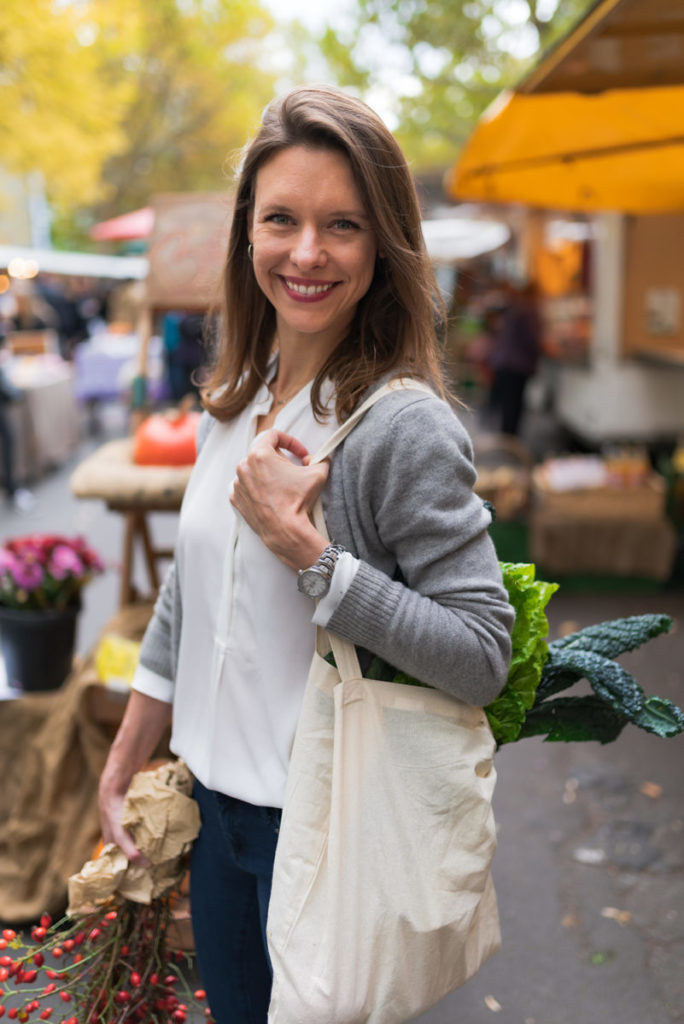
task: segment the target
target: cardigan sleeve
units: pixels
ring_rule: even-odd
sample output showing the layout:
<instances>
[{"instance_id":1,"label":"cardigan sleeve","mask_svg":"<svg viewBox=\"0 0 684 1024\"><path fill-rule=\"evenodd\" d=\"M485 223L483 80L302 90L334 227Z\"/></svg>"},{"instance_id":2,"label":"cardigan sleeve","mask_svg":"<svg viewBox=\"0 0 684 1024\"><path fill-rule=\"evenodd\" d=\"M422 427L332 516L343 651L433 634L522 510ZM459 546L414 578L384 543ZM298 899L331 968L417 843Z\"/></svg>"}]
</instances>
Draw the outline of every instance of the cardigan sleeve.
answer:
<instances>
[{"instance_id":1,"label":"cardigan sleeve","mask_svg":"<svg viewBox=\"0 0 684 1024\"><path fill-rule=\"evenodd\" d=\"M355 577L329 621L328 628L424 682L450 692L469 703L483 705L498 695L506 680L511 649L510 635L514 618L488 529L492 518L472 489L476 478L469 436L446 402L414 394L409 397L385 399L372 409L344 444L341 476L352 547L362 560ZM382 559L364 557L364 549L383 553Z\"/></svg>"}]
</instances>

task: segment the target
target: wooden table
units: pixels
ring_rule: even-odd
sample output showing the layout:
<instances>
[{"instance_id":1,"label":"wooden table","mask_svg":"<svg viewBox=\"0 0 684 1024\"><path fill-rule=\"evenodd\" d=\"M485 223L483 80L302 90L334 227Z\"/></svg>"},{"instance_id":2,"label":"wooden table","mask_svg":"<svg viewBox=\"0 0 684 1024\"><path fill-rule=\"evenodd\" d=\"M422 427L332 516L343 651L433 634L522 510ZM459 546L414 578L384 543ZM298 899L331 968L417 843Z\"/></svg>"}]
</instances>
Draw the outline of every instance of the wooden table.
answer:
<instances>
[{"instance_id":1,"label":"wooden table","mask_svg":"<svg viewBox=\"0 0 684 1024\"><path fill-rule=\"evenodd\" d=\"M171 558L173 553L170 549L155 547L151 537L147 516L153 512L179 512L192 467L140 466L132 461L133 439L127 438L109 442L98 449L77 467L70 479L71 492L78 498L104 500L109 509L122 515L124 519L123 547L119 604L121 608L140 599L132 580L134 551L136 542L140 543L149 581L153 597L159 589L160 579L158 564L161 560Z\"/></svg>"}]
</instances>

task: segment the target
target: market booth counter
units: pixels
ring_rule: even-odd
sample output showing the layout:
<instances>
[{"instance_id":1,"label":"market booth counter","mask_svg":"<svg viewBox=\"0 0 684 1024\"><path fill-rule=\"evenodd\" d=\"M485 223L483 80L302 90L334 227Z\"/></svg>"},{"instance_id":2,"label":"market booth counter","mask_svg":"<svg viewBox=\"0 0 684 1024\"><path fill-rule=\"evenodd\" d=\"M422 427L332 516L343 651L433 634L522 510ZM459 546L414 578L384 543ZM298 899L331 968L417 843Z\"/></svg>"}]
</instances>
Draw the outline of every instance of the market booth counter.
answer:
<instances>
[{"instance_id":1,"label":"market booth counter","mask_svg":"<svg viewBox=\"0 0 684 1024\"><path fill-rule=\"evenodd\" d=\"M534 470L532 482L532 509L530 519L530 557L550 577L583 575L638 579L665 582L672 574L677 546L677 533L666 513L667 486L662 476L644 469L632 476L627 472L612 474L610 461L596 456L571 456L548 460Z\"/></svg>"},{"instance_id":2,"label":"market booth counter","mask_svg":"<svg viewBox=\"0 0 684 1024\"><path fill-rule=\"evenodd\" d=\"M7 364L7 373L12 385L21 394L8 407L15 443L15 473L17 480L24 482L38 479L49 469L64 463L78 445L80 438L80 427L78 411L74 401L72 366L53 353L17 355Z\"/></svg>"}]
</instances>

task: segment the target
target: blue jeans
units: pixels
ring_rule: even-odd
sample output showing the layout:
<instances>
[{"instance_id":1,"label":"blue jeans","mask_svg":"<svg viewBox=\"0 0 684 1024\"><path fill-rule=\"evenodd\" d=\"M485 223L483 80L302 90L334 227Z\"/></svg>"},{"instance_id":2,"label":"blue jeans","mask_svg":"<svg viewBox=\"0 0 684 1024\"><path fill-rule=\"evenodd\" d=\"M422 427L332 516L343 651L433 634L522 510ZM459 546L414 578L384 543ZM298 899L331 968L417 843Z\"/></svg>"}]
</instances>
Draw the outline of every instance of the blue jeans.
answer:
<instances>
[{"instance_id":1,"label":"blue jeans","mask_svg":"<svg viewBox=\"0 0 684 1024\"><path fill-rule=\"evenodd\" d=\"M265 1024L270 998L272 975L266 944L266 921L281 813L280 809L255 806L210 790L195 781L193 796L199 805L202 823L199 835L193 846L190 869L190 891L192 922L199 969L214 1019L219 1024Z\"/></svg>"}]
</instances>

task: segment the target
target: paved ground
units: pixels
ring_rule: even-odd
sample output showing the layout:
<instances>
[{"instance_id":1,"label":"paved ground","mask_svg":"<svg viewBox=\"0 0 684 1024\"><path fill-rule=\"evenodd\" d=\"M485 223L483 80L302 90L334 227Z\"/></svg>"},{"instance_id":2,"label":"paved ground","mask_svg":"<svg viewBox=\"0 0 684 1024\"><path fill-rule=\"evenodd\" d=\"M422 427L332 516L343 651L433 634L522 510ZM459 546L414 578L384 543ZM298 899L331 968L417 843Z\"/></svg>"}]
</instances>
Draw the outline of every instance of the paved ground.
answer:
<instances>
[{"instance_id":1,"label":"paved ground","mask_svg":"<svg viewBox=\"0 0 684 1024\"><path fill-rule=\"evenodd\" d=\"M684 737L663 741L629 727L616 742L605 747L592 744L554 745L531 739L501 750L497 756L498 783L495 809L500 830L494 871L502 919L503 947L470 983L421 1018L421 1024L665 1024L684 1021ZM581 625L627 614L664 610L676 619L675 631L624 659L646 689L684 704L684 590L664 590L655 594L556 594L549 608L553 636L568 620ZM120 559L121 521L97 502L74 502L68 490L67 466L35 486L38 506L28 518L0 511L0 539L31 528L83 532L113 565ZM80 624L79 649L86 650L116 606L117 582L114 570L88 588ZM171 517L154 518L152 527L165 542L174 531ZM106 418L109 434L123 428L121 417L112 409Z\"/></svg>"}]
</instances>

